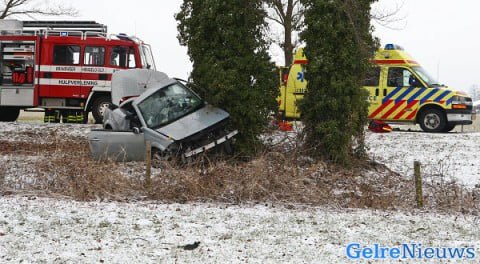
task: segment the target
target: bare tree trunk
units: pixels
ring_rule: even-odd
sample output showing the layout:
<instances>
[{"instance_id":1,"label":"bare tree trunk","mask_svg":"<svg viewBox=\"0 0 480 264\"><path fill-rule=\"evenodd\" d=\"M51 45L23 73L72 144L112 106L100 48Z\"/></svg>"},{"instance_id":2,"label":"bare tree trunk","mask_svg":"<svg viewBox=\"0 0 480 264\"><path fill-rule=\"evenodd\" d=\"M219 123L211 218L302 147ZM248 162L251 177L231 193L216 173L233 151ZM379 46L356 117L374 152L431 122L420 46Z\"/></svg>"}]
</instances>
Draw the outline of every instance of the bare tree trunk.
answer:
<instances>
[{"instance_id":1,"label":"bare tree trunk","mask_svg":"<svg viewBox=\"0 0 480 264\"><path fill-rule=\"evenodd\" d=\"M293 38L293 34L297 31L303 16L303 10L298 8L300 4L299 0L270 0L269 3L270 7L275 11L274 15L267 17L284 28L283 36L283 40L279 44L283 50L284 54L285 61L285 65L288 66L293 63L293 52L295 45Z\"/></svg>"},{"instance_id":2,"label":"bare tree trunk","mask_svg":"<svg viewBox=\"0 0 480 264\"><path fill-rule=\"evenodd\" d=\"M293 5L293 0L288 0L288 2L286 14L284 20L284 42L283 46L285 59L285 66L290 66L293 62L293 52L294 46L292 43L293 23L292 19L294 6Z\"/></svg>"}]
</instances>

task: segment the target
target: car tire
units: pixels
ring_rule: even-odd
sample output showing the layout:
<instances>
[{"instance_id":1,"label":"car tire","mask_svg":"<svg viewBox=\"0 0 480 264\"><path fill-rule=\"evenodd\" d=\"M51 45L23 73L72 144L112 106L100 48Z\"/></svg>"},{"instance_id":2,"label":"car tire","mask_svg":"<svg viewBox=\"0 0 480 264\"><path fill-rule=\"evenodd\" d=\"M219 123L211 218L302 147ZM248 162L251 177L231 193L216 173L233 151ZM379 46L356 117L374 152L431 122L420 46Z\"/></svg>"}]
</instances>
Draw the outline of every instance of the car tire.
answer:
<instances>
[{"instance_id":1,"label":"car tire","mask_svg":"<svg viewBox=\"0 0 480 264\"><path fill-rule=\"evenodd\" d=\"M20 109L18 108L6 107L0 107L0 122L13 122L17 120L19 116L20 112Z\"/></svg>"},{"instance_id":2,"label":"car tire","mask_svg":"<svg viewBox=\"0 0 480 264\"><path fill-rule=\"evenodd\" d=\"M456 125L454 124L447 124L444 129L443 132L447 133L450 132L455 129Z\"/></svg>"},{"instance_id":3,"label":"car tire","mask_svg":"<svg viewBox=\"0 0 480 264\"><path fill-rule=\"evenodd\" d=\"M175 160L173 156L170 152L166 151L162 151L158 149L154 148L152 148L151 153L151 164L153 168L165 168Z\"/></svg>"},{"instance_id":4,"label":"car tire","mask_svg":"<svg viewBox=\"0 0 480 264\"><path fill-rule=\"evenodd\" d=\"M100 124L103 123L103 115L107 107L108 109L112 103L110 97L104 96L98 98L93 102L92 107L92 114L94 118L96 124Z\"/></svg>"},{"instance_id":5,"label":"car tire","mask_svg":"<svg viewBox=\"0 0 480 264\"><path fill-rule=\"evenodd\" d=\"M423 131L428 132L443 132L447 125L447 120L444 112L441 110L434 108L428 108L422 112L419 119L419 123Z\"/></svg>"},{"instance_id":6,"label":"car tire","mask_svg":"<svg viewBox=\"0 0 480 264\"><path fill-rule=\"evenodd\" d=\"M231 141L227 140L229 141L226 141L226 142L222 144L222 151L224 155L228 156L232 156L234 153L234 148Z\"/></svg>"}]
</instances>

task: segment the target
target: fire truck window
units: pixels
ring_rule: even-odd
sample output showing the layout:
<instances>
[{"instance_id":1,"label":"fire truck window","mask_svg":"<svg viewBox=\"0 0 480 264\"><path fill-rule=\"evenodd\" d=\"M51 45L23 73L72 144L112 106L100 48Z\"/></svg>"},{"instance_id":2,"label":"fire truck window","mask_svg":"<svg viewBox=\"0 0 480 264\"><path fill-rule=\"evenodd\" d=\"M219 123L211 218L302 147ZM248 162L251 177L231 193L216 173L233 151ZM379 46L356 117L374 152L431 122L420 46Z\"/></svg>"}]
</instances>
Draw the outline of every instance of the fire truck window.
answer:
<instances>
[{"instance_id":1,"label":"fire truck window","mask_svg":"<svg viewBox=\"0 0 480 264\"><path fill-rule=\"evenodd\" d=\"M80 50L81 50L80 46L74 46L58 45L54 47L53 56L53 63L59 65L78 65L80 62Z\"/></svg>"},{"instance_id":2,"label":"fire truck window","mask_svg":"<svg viewBox=\"0 0 480 264\"><path fill-rule=\"evenodd\" d=\"M103 66L105 61L105 48L103 47L90 47L88 45L85 49L84 58L84 65Z\"/></svg>"},{"instance_id":3,"label":"fire truck window","mask_svg":"<svg viewBox=\"0 0 480 264\"><path fill-rule=\"evenodd\" d=\"M135 55L133 47L132 49L131 47L129 51L128 68L136 68Z\"/></svg>"},{"instance_id":4,"label":"fire truck window","mask_svg":"<svg viewBox=\"0 0 480 264\"><path fill-rule=\"evenodd\" d=\"M126 56L127 50L125 47L121 47L117 46L112 48L110 56L110 65L113 66L121 67L125 67L126 63Z\"/></svg>"},{"instance_id":5,"label":"fire truck window","mask_svg":"<svg viewBox=\"0 0 480 264\"><path fill-rule=\"evenodd\" d=\"M404 68L401 68L391 67L388 72L388 76L387 85L390 87L408 87L410 86L409 81L412 74L410 71Z\"/></svg>"},{"instance_id":6,"label":"fire truck window","mask_svg":"<svg viewBox=\"0 0 480 264\"><path fill-rule=\"evenodd\" d=\"M125 68L135 68L136 64L135 63L135 59L134 50L133 48L117 46L111 49L110 60L110 65L113 66Z\"/></svg>"},{"instance_id":7,"label":"fire truck window","mask_svg":"<svg viewBox=\"0 0 480 264\"><path fill-rule=\"evenodd\" d=\"M372 87L379 86L380 72L380 68L378 67L373 67L375 68L371 68L367 73L367 75L364 82L364 86L370 86Z\"/></svg>"}]
</instances>

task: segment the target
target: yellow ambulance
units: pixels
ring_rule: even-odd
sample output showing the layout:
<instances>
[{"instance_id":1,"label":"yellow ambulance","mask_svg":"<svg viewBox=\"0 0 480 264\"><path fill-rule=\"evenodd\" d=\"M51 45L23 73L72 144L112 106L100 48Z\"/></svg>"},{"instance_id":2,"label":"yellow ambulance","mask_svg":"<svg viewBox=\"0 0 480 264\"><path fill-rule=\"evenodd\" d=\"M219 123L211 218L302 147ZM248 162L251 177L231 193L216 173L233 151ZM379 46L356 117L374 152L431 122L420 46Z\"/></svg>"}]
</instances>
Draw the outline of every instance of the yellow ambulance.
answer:
<instances>
[{"instance_id":1,"label":"yellow ambulance","mask_svg":"<svg viewBox=\"0 0 480 264\"><path fill-rule=\"evenodd\" d=\"M369 91L369 120L379 120L389 123L419 124L425 132L448 132L454 129L456 125L467 125L472 124L472 99L465 94L451 89L440 84L425 71L415 60L398 45L388 44L383 48L379 50L372 61L374 66L364 82L364 88ZM281 68L280 95L278 100L282 117L286 119L294 119L301 118L297 102L303 98L307 84L304 73L305 66L308 62L301 48L296 52L294 63L288 70Z\"/></svg>"}]
</instances>

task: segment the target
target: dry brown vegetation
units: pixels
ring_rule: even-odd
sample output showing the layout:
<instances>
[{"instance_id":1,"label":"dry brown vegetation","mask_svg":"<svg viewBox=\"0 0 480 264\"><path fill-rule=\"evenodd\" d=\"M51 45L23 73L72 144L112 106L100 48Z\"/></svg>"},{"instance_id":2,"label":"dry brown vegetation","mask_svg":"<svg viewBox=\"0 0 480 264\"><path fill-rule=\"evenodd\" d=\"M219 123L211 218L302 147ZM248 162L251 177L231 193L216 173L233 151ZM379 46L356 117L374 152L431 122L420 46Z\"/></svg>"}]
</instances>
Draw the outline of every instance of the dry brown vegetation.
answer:
<instances>
[{"instance_id":1,"label":"dry brown vegetation","mask_svg":"<svg viewBox=\"0 0 480 264\"><path fill-rule=\"evenodd\" d=\"M307 158L291 151L282 151L281 148L272 149L247 162L236 162L229 160L191 164L184 167L164 162L160 169L154 169L151 186L145 186L145 166L141 163L115 163L110 161L98 162L90 158L88 144L85 138L61 137L52 134L42 143L27 143L27 141L1 141L0 155L7 156L13 154L39 156L33 163L29 164L34 179L22 184L7 174L8 167L14 165L11 160L0 164L0 192L11 193L34 192L35 194L68 196L80 200L112 200L121 201L144 200L156 200L164 202L199 202L254 203L297 203L345 208L406 209L411 209L415 207L413 181L391 171L384 166L373 162L365 162L347 169L321 162L313 162ZM476 212L480 207L480 190L467 189L454 183L440 183L426 179L424 186L426 208L447 211Z\"/></svg>"}]
</instances>

